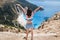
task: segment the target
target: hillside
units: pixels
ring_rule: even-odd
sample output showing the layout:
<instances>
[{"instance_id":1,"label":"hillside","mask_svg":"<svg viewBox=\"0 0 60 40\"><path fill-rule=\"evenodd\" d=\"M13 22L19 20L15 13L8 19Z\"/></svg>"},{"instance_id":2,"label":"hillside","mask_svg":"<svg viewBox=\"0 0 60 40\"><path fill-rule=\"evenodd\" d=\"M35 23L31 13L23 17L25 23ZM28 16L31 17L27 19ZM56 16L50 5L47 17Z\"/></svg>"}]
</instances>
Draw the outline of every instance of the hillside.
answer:
<instances>
[{"instance_id":1,"label":"hillside","mask_svg":"<svg viewBox=\"0 0 60 40\"><path fill-rule=\"evenodd\" d=\"M57 13L46 21L42 23L41 29L40 27L39 30L41 30L42 33L58 33L59 35L60 31L60 12Z\"/></svg>"}]
</instances>

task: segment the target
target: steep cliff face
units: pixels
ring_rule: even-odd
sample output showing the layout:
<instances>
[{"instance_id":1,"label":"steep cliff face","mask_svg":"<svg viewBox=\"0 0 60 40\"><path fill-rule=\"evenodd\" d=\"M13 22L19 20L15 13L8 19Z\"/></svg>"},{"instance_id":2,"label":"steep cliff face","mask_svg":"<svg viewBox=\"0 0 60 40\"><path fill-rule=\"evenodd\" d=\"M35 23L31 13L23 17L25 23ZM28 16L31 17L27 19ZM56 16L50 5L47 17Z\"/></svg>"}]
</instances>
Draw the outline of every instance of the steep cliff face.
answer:
<instances>
[{"instance_id":1,"label":"steep cliff face","mask_svg":"<svg viewBox=\"0 0 60 40\"><path fill-rule=\"evenodd\" d=\"M1 2L0 7L0 24L5 23L3 24L7 23L8 25L8 23L13 25L12 22L12 20L16 19L18 16L15 10L14 3L15 5L16 0L0 0L0 4Z\"/></svg>"},{"instance_id":2,"label":"steep cliff face","mask_svg":"<svg viewBox=\"0 0 60 40\"><path fill-rule=\"evenodd\" d=\"M57 13L46 21L42 23L42 25L40 29L41 29L41 33L60 33L60 12Z\"/></svg>"},{"instance_id":3,"label":"steep cliff face","mask_svg":"<svg viewBox=\"0 0 60 40\"><path fill-rule=\"evenodd\" d=\"M33 11L36 7L37 9L37 6L28 2L29 1L23 0L0 0L0 23L5 23L3 22L7 23L8 25L8 23L13 24L11 22L13 21L11 20L16 20L18 16L18 15L15 8L16 5L14 4L18 4L17 3L22 5L22 7L26 7L27 6L31 8L32 8ZM34 7L34 8L33 9L33 7ZM3 20L3 21L2 22L2 20ZM7 22L5 22L5 21L6 21Z\"/></svg>"}]
</instances>

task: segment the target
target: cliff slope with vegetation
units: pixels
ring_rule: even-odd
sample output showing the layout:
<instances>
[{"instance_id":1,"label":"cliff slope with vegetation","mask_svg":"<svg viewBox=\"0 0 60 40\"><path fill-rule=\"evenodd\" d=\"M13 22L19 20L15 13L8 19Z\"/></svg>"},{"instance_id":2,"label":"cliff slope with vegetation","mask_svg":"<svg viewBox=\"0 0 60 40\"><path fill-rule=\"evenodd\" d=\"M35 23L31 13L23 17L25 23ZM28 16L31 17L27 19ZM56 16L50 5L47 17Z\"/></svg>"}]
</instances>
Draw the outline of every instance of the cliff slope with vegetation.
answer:
<instances>
[{"instance_id":1,"label":"cliff slope with vegetation","mask_svg":"<svg viewBox=\"0 0 60 40\"><path fill-rule=\"evenodd\" d=\"M57 13L50 18L46 21L42 23L41 28L38 29L42 31L39 32L44 33L58 33L59 35L60 31L60 12Z\"/></svg>"}]
</instances>

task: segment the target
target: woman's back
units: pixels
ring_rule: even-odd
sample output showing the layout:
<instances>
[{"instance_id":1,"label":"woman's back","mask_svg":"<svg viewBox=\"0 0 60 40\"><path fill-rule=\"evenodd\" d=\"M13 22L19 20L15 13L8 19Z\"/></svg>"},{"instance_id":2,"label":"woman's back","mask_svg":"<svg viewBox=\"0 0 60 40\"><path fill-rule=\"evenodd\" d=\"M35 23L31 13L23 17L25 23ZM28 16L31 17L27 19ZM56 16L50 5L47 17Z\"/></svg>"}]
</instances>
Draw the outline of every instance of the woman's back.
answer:
<instances>
[{"instance_id":1,"label":"woman's back","mask_svg":"<svg viewBox=\"0 0 60 40\"><path fill-rule=\"evenodd\" d=\"M30 18L26 18L27 21L32 21L33 18L31 16Z\"/></svg>"}]
</instances>

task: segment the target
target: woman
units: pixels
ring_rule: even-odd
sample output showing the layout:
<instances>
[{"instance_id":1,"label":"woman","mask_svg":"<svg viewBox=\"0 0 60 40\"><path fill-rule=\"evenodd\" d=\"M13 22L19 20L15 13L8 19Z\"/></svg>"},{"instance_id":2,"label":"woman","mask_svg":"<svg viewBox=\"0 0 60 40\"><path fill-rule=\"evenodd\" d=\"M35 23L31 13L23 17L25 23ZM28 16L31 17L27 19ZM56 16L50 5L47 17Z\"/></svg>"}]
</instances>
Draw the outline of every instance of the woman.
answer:
<instances>
[{"instance_id":1,"label":"woman","mask_svg":"<svg viewBox=\"0 0 60 40\"><path fill-rule=\"evenodd\" d=\"M41 7L36 8L33 12L30 8L26 7L24 8L19 4L15 4L20 7L26 16L27 23L26 24L26 40L29 40L27 39L28 37L29 30L31 33L31 40L33 40L33 29L34 27L32 21L34 13L38 11L39 9L43 10L42 9Z\"/></svg>"}]
</instances>

